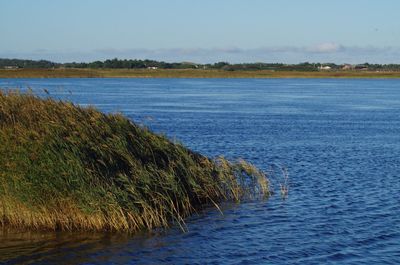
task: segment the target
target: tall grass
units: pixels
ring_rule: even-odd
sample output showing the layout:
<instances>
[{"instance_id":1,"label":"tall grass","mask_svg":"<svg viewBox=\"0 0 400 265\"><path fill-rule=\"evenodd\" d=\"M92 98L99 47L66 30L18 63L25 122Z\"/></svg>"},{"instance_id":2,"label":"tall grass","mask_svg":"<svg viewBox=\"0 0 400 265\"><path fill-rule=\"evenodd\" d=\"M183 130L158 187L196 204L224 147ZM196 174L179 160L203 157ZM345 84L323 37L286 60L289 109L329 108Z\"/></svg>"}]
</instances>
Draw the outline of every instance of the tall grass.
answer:
<instances>
[{"instance_id":1,"label":"tall grass","mask_svg":"<svg viewBox=\"0 0 400 265\"><path fill-rule=\"evenodd\" d=\"M16 91L0 91L0 225L5 226L34 229L135 231L157 227L166 227L174 221L183 226L185 217L205 205L216 205L223 201L238 201L244 198L269 195L269 181L263 173L250 164L242 160L236 163L232 163L221 157L213 160L203 156L135 124L120 114L103 114L92 107L84 108L68 102L39 98L31 93L23 94Z\"/></svg>"}]
</instances>

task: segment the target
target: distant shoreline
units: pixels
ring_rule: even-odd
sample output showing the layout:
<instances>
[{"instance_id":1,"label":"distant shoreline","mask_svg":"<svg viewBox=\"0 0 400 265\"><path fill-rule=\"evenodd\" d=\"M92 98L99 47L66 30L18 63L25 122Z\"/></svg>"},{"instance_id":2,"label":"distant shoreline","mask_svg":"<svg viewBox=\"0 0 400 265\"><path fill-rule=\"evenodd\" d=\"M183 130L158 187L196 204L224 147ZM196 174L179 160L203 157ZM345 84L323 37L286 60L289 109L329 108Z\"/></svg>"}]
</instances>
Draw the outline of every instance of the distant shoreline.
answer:
<instances>
[{"instance_id":1,"label":"distant shoreline","mask_svg":"<svg viewBox=\"0 0 400 265\"><path fill-rule=\"evenodd\" d=\"M374 71L352 70L323 71L283 71L261 70L243 70L229 71L223 70L183 69L101 69L58 68L54 69L0 69L0 78L372 78L376 79L383 78L400 78L400 71Z\"/></svg>"}]
</instances>

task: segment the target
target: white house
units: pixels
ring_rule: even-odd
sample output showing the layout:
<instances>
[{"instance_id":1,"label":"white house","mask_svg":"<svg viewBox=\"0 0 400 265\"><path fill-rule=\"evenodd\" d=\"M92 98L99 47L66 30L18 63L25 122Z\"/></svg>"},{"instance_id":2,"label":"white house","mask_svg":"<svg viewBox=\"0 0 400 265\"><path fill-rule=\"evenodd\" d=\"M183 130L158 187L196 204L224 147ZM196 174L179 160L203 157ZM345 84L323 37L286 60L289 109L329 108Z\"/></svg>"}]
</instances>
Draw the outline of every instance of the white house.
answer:
<instances>
[{"instance_id":1,"label":"white house","mask_svg":"<svg viewBox=\"0 0 400 265\"><path fill-rule=\"evenodd\" d=\"M329 66L321 66L317 68L320 70L329 70L333 69Z\"/></svg>"},{"instance_id":2,"label":"white house","mask_svg":"<svg viewBox=\"0 0 400 265\"><path fill-rule=\"evenodd\" d=\"M4 66L4 69L17 69L20 67L16 66Z\"/></svg>"}]
</instances>

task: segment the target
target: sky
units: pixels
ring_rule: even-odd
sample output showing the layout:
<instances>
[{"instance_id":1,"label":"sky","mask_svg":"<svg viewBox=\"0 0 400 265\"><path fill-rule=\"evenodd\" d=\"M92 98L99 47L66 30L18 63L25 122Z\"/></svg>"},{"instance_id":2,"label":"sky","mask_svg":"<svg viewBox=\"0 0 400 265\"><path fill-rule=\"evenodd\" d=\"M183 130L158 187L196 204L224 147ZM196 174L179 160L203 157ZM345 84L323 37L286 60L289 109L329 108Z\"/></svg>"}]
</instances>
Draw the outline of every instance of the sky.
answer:
<instances>
[{"instance_id":1,"label":"sky","mask_svg":"<svg viewBox=\"0 0 400 265\"><path fill-rule=\"evenodd\" d=\"M219 61L225 61L233 63L252 62L275 62L290 63L313 62L356 63L400 63L400 0L215 0L39 0L0 0L0 58L44 59L60 62L104 60L109 58L132 59L152 59L173 62L187 61L201 63L211 63Z\"/></svg>"}]
</instances>

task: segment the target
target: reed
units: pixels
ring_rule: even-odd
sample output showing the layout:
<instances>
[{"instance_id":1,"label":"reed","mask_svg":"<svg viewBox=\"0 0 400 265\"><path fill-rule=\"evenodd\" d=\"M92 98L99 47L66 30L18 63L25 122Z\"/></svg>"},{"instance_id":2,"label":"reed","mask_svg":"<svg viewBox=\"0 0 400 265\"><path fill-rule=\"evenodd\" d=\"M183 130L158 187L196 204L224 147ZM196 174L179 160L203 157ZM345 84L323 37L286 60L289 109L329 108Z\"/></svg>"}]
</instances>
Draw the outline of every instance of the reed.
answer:
<instances>
[{"instance_id":1,"label":"reed","mask_svg":"<svg viewBox=\"0 0 400 265\"><path fill-rule=\"evenodd\" d=\"M70 103L47 98L40 98L32 94L0 90L0 225L19 228L61 230L134 231L159 227L167 227L174 222L184 227L184 218L206 205L216 205L223 201L239 201L245 198L269 195L269 182L264 173L243 160L233 163L221 157L214 160L201 155L148 130L137 125L120 114L104 114L92 107L85 108Z\"/></svg>"}]
</instances>

